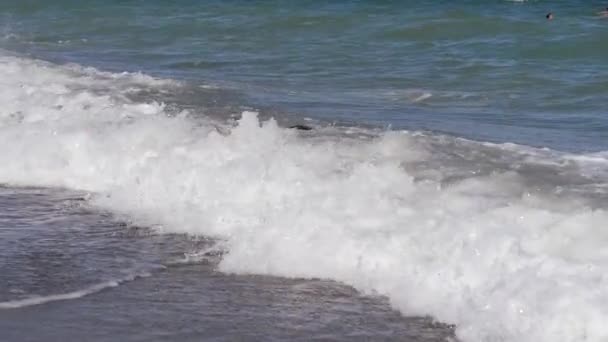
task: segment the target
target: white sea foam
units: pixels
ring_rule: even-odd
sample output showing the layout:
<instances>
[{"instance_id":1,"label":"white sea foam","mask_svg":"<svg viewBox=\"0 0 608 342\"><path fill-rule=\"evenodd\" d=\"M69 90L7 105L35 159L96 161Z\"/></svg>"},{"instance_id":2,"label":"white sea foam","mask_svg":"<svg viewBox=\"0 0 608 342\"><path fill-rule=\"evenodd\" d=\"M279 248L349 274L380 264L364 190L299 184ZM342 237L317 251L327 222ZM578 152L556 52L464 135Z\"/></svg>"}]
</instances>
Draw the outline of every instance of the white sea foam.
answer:
<instances>
[{"instance_id":1,"label":"white sea foam","mask_svg":"<svg viewBox=\"0 0 608 342\"><path fill-rule=\"evenodd\" d=\"M218 267L226 272L271 274L292 277L325 277L348 283L360 290L388 296L392 305L408 315L431 315L441 321L456 324L458 337L465 341L600 341L608 339L608 327L603 323L608 314L608 213L603 209L592 209L577 197L555 196L539 190L511 163L527 164L537 159L554 161L541 166L562 175L560 168L575 164L574 172L587 168L587 161L542 151L535 153L502 147L402 132L389 132L373 137L354 138L337 134L320 134L307 138L277 126L273 120L260 123L255 112L245 112L236 127L218 132L215 126L183 115L168 118L161 103L132 103L120 94L122 78L114 79L116 90L99 94L90 90L109 80L36 61L0 56L0 182L23 185L62 186L94 192L93 203L144 222L162 225L164 231L206 235L221 239L228 250ZM448 158L462 158L466 166L487 163L495 166L489 173L474 169L463 176ZM445 155L445 161L420 172L421 165ZM462 143L465 149L455 150Z\"/></svg>"},{"instance_id":2,"label":"white sea foam","mask_svg":"<svg viewBox=\"0 0 608 342\"><path fill-rule=\"evenodd\" d=\"M131 281L137 278L147 276L150 274L144 273L136 275L131 275L127 277L115 280L108 281L93 285L80 290L78 290L66 293L42 296L34 296L22 299L0 302L0 309L14 309L44 304L51 302L76 299L102 291L109 288L116 287L125 282Z\"/></svg>"}]
</instances>

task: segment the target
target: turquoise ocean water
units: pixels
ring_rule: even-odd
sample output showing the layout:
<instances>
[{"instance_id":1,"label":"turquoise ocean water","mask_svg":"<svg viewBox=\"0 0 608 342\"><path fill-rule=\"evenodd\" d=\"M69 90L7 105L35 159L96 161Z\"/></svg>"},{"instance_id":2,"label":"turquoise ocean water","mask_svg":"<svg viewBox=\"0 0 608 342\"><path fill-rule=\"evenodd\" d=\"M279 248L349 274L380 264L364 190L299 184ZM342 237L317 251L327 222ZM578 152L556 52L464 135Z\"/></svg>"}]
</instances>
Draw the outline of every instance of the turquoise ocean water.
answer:
<instances>
[{"instance_id":1,"label":"turquoise ocean water","mask_svg":"<svg viewBox=\"0 0 608 342\"><path fill-rule=\"evenodd\" d=\"M134 71L229 89L241 95L227 100L233 104L273 108L279 111L334 121L385 127L434 130L485 141L514 142L571 151L595 151L608 149L606 107L608 100L608 20L598 19L595 13L605 7L602 1L346 1L334 2L308 1L24 1L4 1L0 6L0 47L63 63L72 62L113 71ZM555 20L548 22L544 15L550 11L555 12Z\"/></svg>"}]
</instances>

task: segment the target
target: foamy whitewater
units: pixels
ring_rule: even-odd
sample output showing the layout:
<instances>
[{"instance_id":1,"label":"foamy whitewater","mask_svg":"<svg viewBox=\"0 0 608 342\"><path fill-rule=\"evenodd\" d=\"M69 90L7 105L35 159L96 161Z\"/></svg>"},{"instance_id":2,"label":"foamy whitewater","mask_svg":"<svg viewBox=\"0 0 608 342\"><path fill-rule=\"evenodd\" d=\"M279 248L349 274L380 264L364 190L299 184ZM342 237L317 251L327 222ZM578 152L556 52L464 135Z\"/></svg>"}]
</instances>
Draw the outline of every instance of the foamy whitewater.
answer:
<instances>
[{"instance_id":1,"label":"foamy whitewater","mask_svg":"<svg viewBox=\"0 0 608 342\"><path fill-rule=\"evenodd\" d=\"M509 144L491 144L426 133L323 127L304 133L279 127L274 120L260 122L255 112L244 112L238 123L216 121L194 112L170 110L163 103L131 101L129 94L147 88L181 90L179 82L158 80L139 74L111 74L74 66L60 66L3 53L0 59L0 183L16 186L64 187L90 192L89 203L167 233L179 232L216 238L216 249L226 252L218 268L225 272L265 274L289 277L329 278L349 284L362 292L383 295L404 315L429 315L442 322L455 324L457 337L464 341L608 341L608 277L608 240L606 203L608 159L606 153L570 154Z\"/></svg>"}]
</instances>

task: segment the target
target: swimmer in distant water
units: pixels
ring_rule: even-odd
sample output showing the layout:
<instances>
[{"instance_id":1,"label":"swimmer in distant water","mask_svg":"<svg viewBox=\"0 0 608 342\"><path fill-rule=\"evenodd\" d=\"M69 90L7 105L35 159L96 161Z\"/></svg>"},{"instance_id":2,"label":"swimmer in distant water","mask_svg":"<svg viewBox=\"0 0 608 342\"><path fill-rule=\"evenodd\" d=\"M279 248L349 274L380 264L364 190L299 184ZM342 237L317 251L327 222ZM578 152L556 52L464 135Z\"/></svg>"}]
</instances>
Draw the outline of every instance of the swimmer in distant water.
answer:
<instances>
[{"instance_id":1,"label":"swimmer in distant water","mask_svg":"<svg viewBox=\"0 0 608 342\"><path fill-rule=\"evenodd\" d=\"M608 17L608 6L606 9L597 13L600 17Z\"/></svg>"},{"instance_id":2,"label":"swimmer in distant water","mask_svg":"<svg viewBox=\"0 0 608 342\"><path fill-rule=\"evenodd\" d=\"M546 19L549 20L553 20L553 16L554 17L552 12L550 12L546 15Z\"/></svg>"}]
</instances>

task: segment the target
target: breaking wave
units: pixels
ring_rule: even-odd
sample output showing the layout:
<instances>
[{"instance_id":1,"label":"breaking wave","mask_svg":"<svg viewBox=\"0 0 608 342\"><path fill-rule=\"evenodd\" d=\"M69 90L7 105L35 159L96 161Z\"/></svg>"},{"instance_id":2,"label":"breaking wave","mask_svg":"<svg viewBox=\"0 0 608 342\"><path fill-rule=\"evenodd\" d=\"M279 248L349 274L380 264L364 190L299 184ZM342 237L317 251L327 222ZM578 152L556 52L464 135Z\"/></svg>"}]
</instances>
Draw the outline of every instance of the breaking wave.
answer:
<instances>
[{"instance_id":1,"label":"breaking wave","mask_svg":"<svg viewBox=\"0 0 608 342\"><path fill-rule=\"evenodd\" d=\"M406 315L430 315L443 322L456 324L456 333L463 341L597 341L608 338L608 329L603 322L608 315L608 232L606 154L579 155L509 144L492 144L427 133L328 127L316 127L311 133L282 129L274 120L260 121L256 112L243 112L238 122L220 121L186 110L168 111L165 104L153 101L136 101L125 95L134 89L161 87L180 89L176 83L136 74L112 74L75 66L59 66L40 61L2 54L0 60L0 181L5 184L65 187L91 192L91 203L164 231L216 237L226 248L218 267L225 272L269 274L288 277L322 277L345 282L364 292L388 296L392 305ZM5 308L76 298L118 284L111 281L72 293L0 303Z\"/></svg>"}]
</instances>

